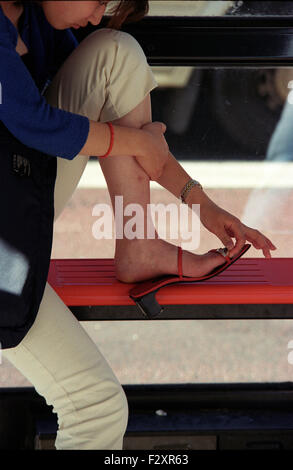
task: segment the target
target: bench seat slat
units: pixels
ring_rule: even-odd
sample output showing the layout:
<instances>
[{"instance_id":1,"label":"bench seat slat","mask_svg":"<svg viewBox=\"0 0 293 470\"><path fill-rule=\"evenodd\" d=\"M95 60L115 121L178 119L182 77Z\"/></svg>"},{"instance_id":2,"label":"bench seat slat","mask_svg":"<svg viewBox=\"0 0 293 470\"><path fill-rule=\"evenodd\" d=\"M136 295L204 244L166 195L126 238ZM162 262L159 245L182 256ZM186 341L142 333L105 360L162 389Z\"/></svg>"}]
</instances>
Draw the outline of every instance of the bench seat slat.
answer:
<instances>
[{"instance_id":1,"label":"bench seat slat","mask_svg":"<svg viewBox=\"0 0 293 470\"><path fill-rule=\"evenodd\" d=\"M293 259L289 258L244 258L239 260L227 270L212 279L202 282L169 286L163 288L156 295L158 302L163 305L220 304L293 304ZM120 282L116 279L114 259L51 259L48 281L67 306L83 306L118 305L122 306L135 305L128 295L129 291L134 285Z\"/></svg>"}]
</instances>

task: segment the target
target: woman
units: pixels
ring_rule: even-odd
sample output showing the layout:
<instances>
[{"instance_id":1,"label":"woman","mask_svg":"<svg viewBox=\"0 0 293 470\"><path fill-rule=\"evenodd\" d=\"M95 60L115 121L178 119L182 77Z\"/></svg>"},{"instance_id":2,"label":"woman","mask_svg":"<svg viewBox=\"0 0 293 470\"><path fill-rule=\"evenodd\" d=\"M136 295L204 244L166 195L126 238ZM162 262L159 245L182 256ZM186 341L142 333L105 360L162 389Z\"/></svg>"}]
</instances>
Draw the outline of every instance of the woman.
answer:
<instances>
[{"instance_id":1,"label":"woman","mask_svg":"<svg viewBox=\"0 0 293 470\"><path fill-rule=\"evenodd\" d=\"M90 156L99 156L101 165L113 203L116 195L122 195L125 205L134 202L146 208L150 198L149 181L153 179L178 197L191 179L172 155L164 138L165 126L161 123L152 123L150 93L156 84L141 48L131 36L116 29L126 20L136 20L145 16L148 1L123 1L119 3L109 28L97 30L78 45L69 28L99 24L105 12L107 2L83 1L0 2L0 76L2 95L0 108L1 130L1 186L8 208L5 213L5 227L1 227L0 260L1 341L4 356L22 372L59 415L56 449L122 449L128 416L127 401L121 385L106 361L79 323L46 281L51 247L53 223L62 211L75 189ZM177 248L161 239L126 240L117 239L115 257L117 276L121 281L132 282L177 272ZM236 218L213 203L197 183L185 192L185 203L201 205L201 220L204 226L220 238L233 258L248 240L268 258L275 247L264 235L244 225ZM187 276L202 276L223 263L223 255L214 252L199 256L183 251L183 273Z\"/></svg>"}]
</instances>

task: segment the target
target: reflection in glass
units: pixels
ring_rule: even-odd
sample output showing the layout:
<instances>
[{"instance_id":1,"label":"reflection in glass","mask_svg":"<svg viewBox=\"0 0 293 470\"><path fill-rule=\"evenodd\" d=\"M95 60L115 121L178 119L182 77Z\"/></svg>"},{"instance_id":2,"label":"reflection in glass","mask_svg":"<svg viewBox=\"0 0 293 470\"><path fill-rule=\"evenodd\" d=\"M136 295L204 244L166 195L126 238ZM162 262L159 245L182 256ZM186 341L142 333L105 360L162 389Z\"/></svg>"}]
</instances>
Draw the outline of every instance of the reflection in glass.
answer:
<instances>
[{"instance_id":1,"label":"reflection in glass","mask_svg":"<svg viewBox=\"0 0 293 470\"><path fill-rule=\"evenodd\" d=\"M293 105L290 101L290 97L291 91L288 99L283 109L281 117L271 137L266 155L266 162L276 163L265 167L262 180L259 188L255 189L251 194L245 208L242 219L245 224L252 226L261 230L267 230L289 234L293 233L292 221L290 221L290 214L292 205L285 204L290 200L292 193L292 182L289 188L280 188L272 187L276 181L281 181L285 178L293 181L292 162L291 165L285 164L293 161L293 142L292 138L293 120ZM290 212L287 214L288 208Z\"/></svg>"},{"instance_id":2,"label":"reflection in glass","mask_svg":"<svg viewBox=\"0 0 293 470\"><path fill-rule=\"evenodd\" d=\"M260 17L271 16L285 16L293 14L293 4L289 1L246 1L232 0L228 1L220 0L208 0L204 1L192 0L150 0L150 7L149 16L162 16L205 17L236 16L234 17L256 16Z\"/></svg>"},{"instance_id":3,"label":"reflection in glass","mask_svg":"<svg viewBox=\"0 0 293 470\"><path fill-rule=\"evenodd\" d=\"M177 0L150 0L149 5L149 16L192 16L222 16L226 14L229 10L235 7L234 3L239 3L230 0L226 1L222 0L221 1L215 0L211 1Z\"/></svg>"},{"instance_id":4,"label":"reflection in glass","mask_svg":"<svg viewBox=\"0 0 293 470\"><path fill-rule=\"evenodd\" d=\"M293 157L293 68L228 68L152 67L159 85L152 93L153 119L167 123L166 137L173 155L191 172L194 178L201 179L206 187L215 188L244 188L237 198L242 198L243 205L239 204L234 212L245 224L260 230L282 235L290 235L293 231L292 205ZM222 192L225 207L235 195ZM279 248L278 241L273 236L273 241ZM285 255L289 256L290 244ZM282 247L285 253L285 240ZM281 251L275 255L280 256Z\"/></svg>"},{"instance_id":5,"label":"reflection in glass","mask_svg":"<svg viewBox=\"0 0 293 470\"><path fill-rule=\"evenodd\" d=\"M165 122L168 130L167 139L173 147L177 159L226 160L264 160L271 137L280 119L282 111L287 99L293 102L292 92L293 80L293 68L270 69L266 68L220 68L170 67L153 67L153 71L159 87L152 92L153 106L153 119Z\"/></svg>"}]
</instances>

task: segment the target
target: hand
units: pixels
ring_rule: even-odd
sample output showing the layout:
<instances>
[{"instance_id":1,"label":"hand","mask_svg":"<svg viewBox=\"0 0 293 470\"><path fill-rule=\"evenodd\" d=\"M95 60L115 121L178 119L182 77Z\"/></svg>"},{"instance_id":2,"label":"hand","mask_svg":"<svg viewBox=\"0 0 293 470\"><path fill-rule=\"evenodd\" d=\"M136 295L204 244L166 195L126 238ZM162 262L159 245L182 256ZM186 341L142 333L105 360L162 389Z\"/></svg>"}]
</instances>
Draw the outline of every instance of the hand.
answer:
<instances>
[{"instance_id":1,"label":"hand","mask_svg":"<svg viewBox=\"0 0 293 470\"><path fill-rule=\"evenodd\" d=\"M151 180L155 180L159 179L163 172L164 167L168 159L169 155L169 148L163 134L166 132L166 125L162 123L158 122L153 122L145 125L141 128L144 132L146 136L146 146L142 150L142 155L136 156L136 160L149 176Z\"/></svg>"},{"instance_id":2,"label":"hand","mask_svg":"<svg viewBox=\"0 0 293 470\"><path fill-rule=\"evenodd\" d=\"M205 202L200 204L200 217L203 224L208 230L216 235L229 250L228 254L231 258L241 251L247 240L254 246L254 248L262 250L265 258L271 258L270 250L275 250L277 249L270 240L257 230L249 227L244 224L236 217L218 206L206 196ZM232 237L236 239L236 244L233 243Z\"/></svg>"}]
</instances>

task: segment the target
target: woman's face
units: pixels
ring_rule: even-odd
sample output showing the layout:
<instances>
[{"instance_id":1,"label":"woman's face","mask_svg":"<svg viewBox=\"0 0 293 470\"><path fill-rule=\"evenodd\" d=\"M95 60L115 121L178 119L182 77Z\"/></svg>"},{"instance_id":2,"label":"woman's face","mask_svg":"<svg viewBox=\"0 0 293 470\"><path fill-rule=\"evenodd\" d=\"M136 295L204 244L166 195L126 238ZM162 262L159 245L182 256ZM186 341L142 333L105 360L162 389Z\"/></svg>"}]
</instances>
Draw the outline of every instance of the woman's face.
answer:
<instances>
[{"instance_id":1,"label":"woman's face","mask_svg":"<svg viewBox=\"0 0 293 470\"><path fill-rule=\"evenodd\" d=\"M42 5L44 13L49 23L57 30L61 30L73 27L86 27L89 21L93 25L98 25L103 17L108 1L94 1L96 0L88 1L67 1L42 1L41 5Z\"/></svg>"}]
</instances>

